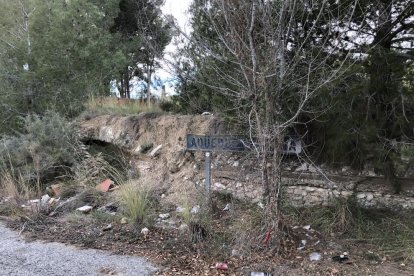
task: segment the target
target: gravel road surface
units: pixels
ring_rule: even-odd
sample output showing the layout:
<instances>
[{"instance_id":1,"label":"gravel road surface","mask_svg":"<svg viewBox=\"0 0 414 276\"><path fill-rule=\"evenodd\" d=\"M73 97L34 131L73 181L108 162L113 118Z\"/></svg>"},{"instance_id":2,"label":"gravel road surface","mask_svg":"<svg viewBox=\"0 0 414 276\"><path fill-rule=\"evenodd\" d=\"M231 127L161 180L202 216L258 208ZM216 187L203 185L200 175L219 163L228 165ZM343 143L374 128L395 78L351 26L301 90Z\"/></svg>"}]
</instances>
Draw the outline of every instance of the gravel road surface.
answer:
<instances>
[{"instance_id":1,"label":"gravel road surface","mask_svg":"<svg viewBox=\"0 0 414 276\"><path fill-rule=\"evenodd\" d=\"M136 275L141 276L150 275L156 271L155 267L145 260L141 258L130 256L111 255L110 253L98 250L84 250L58 243L26 242L14 232L4 227L4 225L0 224L0 275L27 276L73 276L113 275L122 276Z\"/></svg>"}]
</instances>

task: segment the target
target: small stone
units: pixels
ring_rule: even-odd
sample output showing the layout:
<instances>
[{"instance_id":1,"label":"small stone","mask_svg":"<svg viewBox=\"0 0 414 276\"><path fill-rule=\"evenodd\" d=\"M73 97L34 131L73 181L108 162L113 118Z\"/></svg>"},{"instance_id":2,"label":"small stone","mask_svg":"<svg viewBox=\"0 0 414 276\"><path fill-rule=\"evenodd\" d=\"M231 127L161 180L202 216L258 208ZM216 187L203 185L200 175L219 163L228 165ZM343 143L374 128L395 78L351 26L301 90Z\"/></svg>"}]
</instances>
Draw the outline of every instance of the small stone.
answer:
<instances>
[{"instance_id":1,"label":"small stone","mask_svg":"<svg viewBox=\"0 0 414 276\"><path fill-rule=\"evenodd\" d=\"M226 186L220 183L216 182L217 183L214 183L215 188L223 190L224 189L226 189Z\"/></svg>"},{"instance_id":2,"label":"small stone","mask_svg":"<svg viewBox=\"0 0 414 276\"><path fill-rule=\"evenodd\" d=\"M76 209L76 210L81 212L85 214L89 213L93 208L92 206L86 205L81 207L80 207Z\"/></svg>"},{"instance_id":3,"label":"small stone","mask_svg":"<svg viewBox=\"0 0 414 276\"><path fill-rule=\"evenodd\" d=\"M303 163L302 165L295 169L296 172L300 172L307 171L308 167L308 164L307 163Z\"/></svg>"},{"instance_id":4,"label":"small stone","mask_svg":"<svg viewBox=\"0 0 414 276\"><path fill-rule=\"evenodd\" d=\"M315 166L310 165L309 164L308 171L312 173L316 173L318 170Z\"/></svg>"},{"instance_id":5,"label":"small stone","mask_svg":"<svg viewBox=\"0 0 414 276\"><path fill-rule=\"evenodd\" d=\"M223 211L230 211L231 207L231 204L229 203L227 203L225 207L224 206Z\"/></svg>"},{"instance_id":6,"label":"small stone","mask_svg":"<svg viewBox=\"0 0 414 276\"><path fill-rule=\"evenodd\" d=\"M105 231L108 231L112 229L112 224L109 224L101 230Z\"/></svg>"},{"instance_id":7,"label":"small stone","mask_svg":"<svg viewBox=\"0 0 414 276\"><path fill-rule=\"evenodd\" d=\"M176 208L176 212L181 213L185 211L185 208L179 206Z\"/></svg>"},{"instance_id":8,"label":"small stone","mask_svg":"<svg viewBox=\"0 0 414 276\"><path fill-rule=\"evenodd\" d=\"M373 194L370 193L366 195L366 197L367 201L371 201L374 197Z\"/></svg>"},{"instance_id":9,"label":"small stone","mask_svg":"<svg viewBox=\"0 0 414 276\"><path fill-rule=\"evenodd\" d=\"M232 166L234 167L238 167L239 165L239 161L235 161Z\"/></svg>"},{"instance_id":10,"label":"small stone","mask_svg":"<svg viewBox=\"0 0 414 276\"><path fill-rule=\"evenodd\" d=\"M122 224L127 224L128 222L127 218L125 217L123 217L120 222Z\"/></svg>"},{"instance_id":11,"label":"small stone","mask_svg":"<svg viewBox=\"0 0 414 276\"><path fill-rule=\"evenodd\" d=\"M188 231L189 227L187 224L184 223L180 225L178 229L181 234L186 233Z\"/></svg>"},{"instance_id":12,"label":"small stone","mask_svg":"<svg viewBox=\"0 0 414 276\"><path fill-rule=\"evenodd\" d=\"M366 194L360 193L362 194L358 194L357 197L358 199L362 199L366 198Z\"/></svg>"}]
</instances>

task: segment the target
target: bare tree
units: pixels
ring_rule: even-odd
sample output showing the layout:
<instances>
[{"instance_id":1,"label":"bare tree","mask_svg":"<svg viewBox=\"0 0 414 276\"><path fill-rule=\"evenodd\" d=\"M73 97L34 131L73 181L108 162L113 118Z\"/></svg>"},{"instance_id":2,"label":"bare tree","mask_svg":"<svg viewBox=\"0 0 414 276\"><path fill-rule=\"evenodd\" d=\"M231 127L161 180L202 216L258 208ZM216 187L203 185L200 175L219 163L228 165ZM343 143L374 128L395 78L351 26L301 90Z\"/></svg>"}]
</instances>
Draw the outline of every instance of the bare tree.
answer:
<instances>
[{"instance_id":1,"label":"bare tree","mask_svg":"<svg viewBox=\"0 0 414 276\"><path fill-rule=\"evenodd\" d=\"M203 83L232 101L233 107L238 110L238 120L248 127L251 139L256 141L255 152L261 172L265 203L265 222L262 231L266 243L272 248L279 248L281 222L280 203L282 187L280 164L282 147L284 135L297 121L300 114L313 112L308 105L312 99L316 97L322 88L341 76L348 59L346 55L337 61L338 50L333 46L338 32L338 17L333 15L329 1L277 0L248 0L244 1L228 0L198 0L198 12L202 13L202 28L208 28L202 32L193 34L190 40L199 59L208 60L210 78L217 81ZM347 8L346 17L351 17L355 6L351 3Z\"/></svg>"}]
</instances>

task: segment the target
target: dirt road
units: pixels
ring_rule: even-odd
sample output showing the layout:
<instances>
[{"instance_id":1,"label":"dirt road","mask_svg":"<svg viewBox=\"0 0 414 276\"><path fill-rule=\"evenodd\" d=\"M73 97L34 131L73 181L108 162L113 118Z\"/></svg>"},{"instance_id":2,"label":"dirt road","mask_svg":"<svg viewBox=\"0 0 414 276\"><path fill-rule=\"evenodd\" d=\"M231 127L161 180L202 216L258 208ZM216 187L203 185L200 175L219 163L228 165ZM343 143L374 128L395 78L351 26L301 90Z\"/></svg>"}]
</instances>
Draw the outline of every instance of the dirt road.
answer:
<instances>
[{"instance_id":1,"label":"dirt road","mask_svg":"<svg viewBox=\"0 0 414 276\"><path fill-rule=\"evenodd\" d=\"M96 250L82 250L74 247L56 243L30 242L26 242L14 232L4 227L4 225L0 224L0 275L27 276L27 275L36 276L61 276L75 275L73 276L112 275L124 276L135 275L151 275L156 269L148 262L142 258L127 256L112 255L108 252Z\"/></svg>"}]
</instances>

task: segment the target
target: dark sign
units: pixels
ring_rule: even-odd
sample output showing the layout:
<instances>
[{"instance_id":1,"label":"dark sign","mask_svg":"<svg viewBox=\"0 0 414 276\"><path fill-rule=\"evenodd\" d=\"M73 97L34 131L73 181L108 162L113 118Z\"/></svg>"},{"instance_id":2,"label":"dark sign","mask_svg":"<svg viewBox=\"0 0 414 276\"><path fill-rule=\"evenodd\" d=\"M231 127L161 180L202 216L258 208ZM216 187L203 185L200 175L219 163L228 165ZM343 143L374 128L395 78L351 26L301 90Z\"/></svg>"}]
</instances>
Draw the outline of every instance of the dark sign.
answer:
<instances>
[{"instance_id":1,"label":"dark sign","mask_svg":"<svg viewBox=\"0 0 414 276\"><path fill-rule=\"evenodd\" d=\"M221 135L199 135L187 134L187 150L213 151L227 151L238 152L243 151L250 150L251 143L246 137L242 137Z\"/></svg>"},{"instance_id":2,"label":"dark sign","mask_svg":"<svg viewBox=\"0 0 414 276\"><path fill-rule=\"evenodd\" d=\"M216 135L199 135L187 134L187 150L212 152L213 151L223 151L238 152L251 150L253 148L253 144L251 140L244 136ZM284 155L299 155L302 151L302 141L300 137L296 136L286 136L283 143L281 153Z\"/></svg>"}]
</instances>

